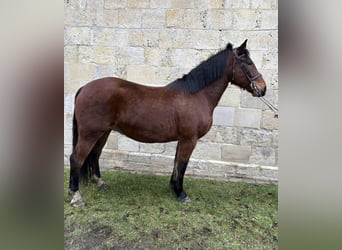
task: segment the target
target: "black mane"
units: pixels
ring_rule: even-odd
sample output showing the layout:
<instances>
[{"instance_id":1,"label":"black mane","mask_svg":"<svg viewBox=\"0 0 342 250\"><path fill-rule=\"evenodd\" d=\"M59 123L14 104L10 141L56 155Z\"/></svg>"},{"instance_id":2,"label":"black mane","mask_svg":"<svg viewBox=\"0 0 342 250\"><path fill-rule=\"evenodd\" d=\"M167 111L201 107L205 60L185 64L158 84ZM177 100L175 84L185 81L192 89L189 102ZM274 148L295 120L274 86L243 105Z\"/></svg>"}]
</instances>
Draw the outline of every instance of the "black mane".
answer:
<instances>
[{"instance_id":1,"label":"black mane","mask_svg":"<svg viewBox=\"0 0 342 250\"><path fill-rule=\"evenodd\" d=\"M232 44L229 43L225 49L212 56L205 61L201 63L187 74L180 78L174 81L167 85L167 89L171 90L176 89L188 93L195 93L207 86L222 76L226 68L228 54L233 48Z\"/></svg>"}]
</instances>

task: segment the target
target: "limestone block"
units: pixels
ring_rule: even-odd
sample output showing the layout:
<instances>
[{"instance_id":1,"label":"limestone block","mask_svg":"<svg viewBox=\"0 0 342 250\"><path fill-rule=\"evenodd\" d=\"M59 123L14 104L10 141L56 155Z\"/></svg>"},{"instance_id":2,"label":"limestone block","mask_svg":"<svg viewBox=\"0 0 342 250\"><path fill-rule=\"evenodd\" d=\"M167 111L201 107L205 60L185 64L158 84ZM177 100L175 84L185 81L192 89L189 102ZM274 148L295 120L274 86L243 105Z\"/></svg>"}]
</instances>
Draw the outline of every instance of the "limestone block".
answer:
<instances>
[{"instance_id":1,"label":"limestone block","mask_svg":"<svg viewBox=\"0 0 342 250\"><path fill-rule=\"evenodd\" d=\"M278 148L279 136L279 131L277 130L273 130L272 132L273 136L272 147L277 148Z\"/></svg>"},{"instance_id":2,"label":"limestone block","mask_svg":"<svg viewBox=\"0 0 342 250\"><path fill-rule=\"evenodd\" d=\"M255 109L236 109L235 112L234 126L244 127L259 128L260 126L261 114L261 110Z\"/></svg>"},{"instance_id":3,"label":"limestone block","mask_svg":"<svg viewBox=\"0 0 342 250\"><path fill-rule=\"evenodd\" d=\"M279 119L274 117L274 112L270 110L265 110L264 112L263 110L261 121L261 128L265 129L270 130L278 129L278 123Z\"/></svg>"},{"instance_id":4,"label":"limestone block","mask_svg":"<svg viewBox=\"0 0 342 250\"><path fill-rule=\"evenodd\" d=\"M173 0L162 0L164 1L156 0L150 0L150 6L151 8L162 9L169 9L171 5L171 2L173 2Z\"/></svg>"},{"instance_id":5,"label":"limestone block","mask_svg":"<svg viewBox=\"0 0 342 250\"><path fill-rule=\"evenodd\" d=\"M82 81L87 82L93 79L93 78L95 71L95 65L90 63L86 64L72 63L74 64L69 64L65 65L66 69L65 70L66 74L65 76L66 80L77 81ZM80 86L77 86L77 90L79 87Z\"/></svg>"},{"instance_id":6,"label":"limestone block","mask_svg":"<svg viewBox=\"0 0 342 250\"><path fill-rule=\"evenodd\" d=\"M64 129L64 144L67 145L72 145L72 129Z\"/></svg>"},{"instance_id":7,"label":"limestone block","mask_svg":"<svg viewBox=\"0 0 342 250\"><path fill-rule=\"evenodd\" d=\"M117 49L114 56L116 64L127 65L133 65L137 64L140 65L144 64L144 48L140 47L119 47L121 48L117 48Z\"/></svg>"},{"instance_id":8,"label":"limestone block","mask_svg":"<svg viewBox=\"0 0 342 250\"><path fill-rule=\"evenodd\" d=\"M278 29L278 10L263 10L262 14L262 18L261 27L263 29Z\"/></svg>"},{"instance_id":9,"label":"limestone block","mask_svg":"<svg viewBox=\"0 0 342 250\"><path fill-rule=\"evenodd\" d=\"M212 29L230 29L232 26L233 20L233 16L231 11L227 10L211 9L213 10L209 10L207 16L207 24L205 28Z\"/></svg>"},{"instance_id":10,"label":"limestone block","mask_svg":"<svg viewBox=\"0 0 342 250\"><path fill-rule=\"evenodd\" d=\"M91 10L84 10L68 8L64 8L64 25L67 26L71 27L76 26L83 26L81 27L92 26L94 23L94 21L97 13Z\"/></svg>"},{"instance_id":11,"label":"limestone block","mask_svg":"<svg viewBox=\"0 0 342 250\"><path fill-rule=\"evenodd\" d=\"M255 29L260 28L261 22L261 18L260 11L256 10L248 9L236 9L233 13L233 28L239 30L251 30Z\"/></svg>"},{"instance_id":12,"label":"limestone block","mask_svg":"<svg viewBox=\"0 0 342 250\"><path fill-rule=\"evenodd\" d=\"M186 1L182 0L174 0L170 1L170 7L173 8L184 8L182 9L189 8L193 8L195 7L194 2L194 0L190 0Z\"/></svg>"},{"instance_id":13,"label":"limestone block","mask_svg":"<svg viewBox=\"0 0 342 250\"><path fill-rule=\"evenodd\" d=\"M125 8L127 5L127 0L104 0L104 8L106 9L110 9Z\"/></svg>"},{"instance_id":14,"label":"limestone block","mask_svg":"<svg viewBox=\"0 0 342 250\"><path fill-rule=\"evenodd\" d=\"M248 46L247 44L248 49L257 51L276 52L278 51L278 30L249 30L251 31L246 31L238 33L236 33L243 37L248 38ZM260 67L260 65L257 66Z\"/></svg>"},{"instance_id":15,"label":"limestone block","mask_svg":"<svg viewBox=\"0 0 342 250\"><path fill-rule=\"evenodd\" d=\"M277 70L278 68L278 54L279 53L270 51L271 52L265 52L263 58L262 64L262 68L266 69L270 69Z\"/></svg>"},{"instance_id":16,"label":"limestone block","mask_svg":"<svg viewBox=\"0 0 342 250\"><path fill-rule=\"evenodd\" d=\"M170 167L173 167L174 163L174 158L173 156L169 156L162 154L152 154L151 157L151 164L154 165L158 165Z\"/></svg>"},{"instance_id":17,"label":"limestone block","mask_svg":"<svg viewBox=\"0 0 342 250\"><path fill-rule=\"evenodd\" d=\"M86 2L86 8L90 10L96 11L103 10L104 8L104 0L98 1L94 1L84 0L82 1Z\"/></svg>"},{"instance_id":18,"label":"limestone block","mask_svg":"<svg viewBox=\"0 0 342 250\"><path fill-rule=\"evenodd\" d=\"M96 65L94 77L94 79L96 79L111 76L115 76L120 78L124 78L125 79L127 74L125 65L115 64L109 64L107 65Z\"/></svg>"},{"instance_id":19,"label":"limestone block","mask_svg":"<svg viewBox=\"0 0 342 250\"><path fill-rule=\"evenodd\" d=\"M237 169L236 173L238 176L251 178L255 178L260 176L261 175L260 171L260 167L259 167L256 165L246 165L244 166L239 166Z\"/></svg>"},{"instance_id":20,"label":"limestone block","mask_svg":"<svg viewBox=\"0 0 342 250\"><path fill-rule=\"evenodd\" d=\"M128 161L130 162L134 162L150 164L151 162L151 154L145 153L130 152L128 156Z\"/></svg>"},{"instance_id":21,"label":"limestone block","mask_svg":"<svg viewBox=\"0 0 342 250\"><path fill-rule=\"evenodd\" d=\"M169 54L167 49L153 48L149 48L149 47L144 49L144 55L145 61L144 61L147 65L158 66L167 64L171 64L167 62L170 60L169 59Z\"/></svg>"},{"instance_id":22,"label":"limestone block","mask_svg":"<svg viewBox=\"0 0 342 250\"><path fill-rule=\"evenodd\" d=\"M127 4L129 8L148 8L149 6L149 2L151 1L147 0L127 0Z\"/></svg>"},{"instance_id":23,"label":"limestone block","mask_svg":"<svg viewBox=\"0 0 342 250\"><path fill-rule=\"evenodd\" d=\"M110 149L116 149L114 150L118 149L118 134L116 133L111 133L108 138L106 144L105 148Z\"/></svg>"},{"instance_id":24,"label":"limestone block","mask_svg":"<svg viewBox=\"0 0 342 250\"><path fill-rule=\"evenodd\" d=\"M220 144L212 143L204 143L198 142L194 151L193 152L192 157L196 159L213 160L221 160L221 148Z\"/></svg>"},{"instance_id":25,"label":"limestone block","mask_svg":"<svg viewBox=\"0 0 342 250\"><path fill-rule=\"evenodd\" d=\"M143 11L140 9L120 9L118 12L119 24L117 25L121 28L141 28L142 19Z\"/></svg>"},{"instance_id":26,"label":"limestone block","mask_svg":"<svg viewBox=\"0 0 342 250\"><path fill-rule=\"evenodd\" d=\"M143 65L128 65L127 68L127 80L139 83L146 85L153 85L155 82L155 67Z\"/></svg>"},{"instance_id":27,"label":"limestone block","mask_svg":"<svg viewBox=\"0 0 342 250\"><path fill-rule=\"evenodd\" d=\"M219 47L220 36L220 32L217 30L207 30L200 29L196 30L192 30L191 35L191 47L197 49L213 49L217 50Z\"/></svg>"},{"instance_id":28,"label":"limestone block","mask_svg":"<svg viewBox=\"0 0 342 250\"><path fill-rule=\"evenodd\" d=\"M162 28L165 26L166 18L166 12L164 9L158 10L155 9L151 10L145 10L143 11L142 22L142 27L145 28Z\"/></svg>"},{"instance_id":29,"label":"limestone block","mask_svg":"<svg viewBox=\"0 0 342 250\"><path fill-rule=\"evenodd\" d=\"M263 62L264 51L260 50L255 50L249 49L250 55L250 57L254 63L256 67L261 74L263 74L262 62ZM249 42L248 43L247 47L253 47L254 40L253 42L253 40Z\"/></svg>"},{"instance_id":30,"label":"limestone block","mask_svg":"<svg viewBox=\"0 0 342 250\"><path fill-rule=\"evenodd\" d=\"M249 158L251 155L251 148L250 146L230 145L223 145L222 148L222 160L232 162L237 162L248 163L249 159Z\"/></svg>"},{"instance_id":31,"label":"limestone block","mask_svg":"<svg viewBox=\"0 0 342 250\"><path fill-rule=\"evenodd\" d=\"M66 158L65 160L68 166L70 166L69 158L72 152L72 145L70 144L66 144L64 147L64 157Z\"/></svg>"},{"instance_id":32,"label":"limestone block","mask_svg":"<svg viewBox=\"0 0 342 250\"><path fill-rule=\"evenodd\" d=\"M156 83L158 83L158 85L162 85L163 86L180 77L182 75L177 75L175 72L176 68L172 67L158 67L156 73L155 78L156 76ZM167 57L164 57L161 62L161 65L165 64L164 63L164 62L168 63ZM166 59L165 61L163 60Z\"/></svg>"},{"instance_id":33,"label":"limestone block","mask_svg":"<svg viewBox=\"0 0 342 250\"><path fill-rule=\"evenodd\" d=\"M176 152L177 142L175 141L173 142L171 142L165 143L165 150L163 155L166 155L174 157Z\"/></svg>"},{"instance_id":34,"label":"limestone block","mask_svg":"<svg viewBox=\"0 0 342 250\"><path fill-rule=\"evenodd\" d=\"M250 38L247 33L248 32L237 30L229 29L227 30L222 30L220 33L220 41L219 46L223 48L224 47L228 44L228 42L232 43L234 48L238 46L242 43L243 43L246 38L248 38L250 42ZM247 47L249 49L251 49L248 42Z\"/></svg>"},{"instance_id":35,"label":"limestone block","mask_svg":"<svg viewBox=\"0 0 342 250\"><path fill-rule=\"evenodd\" d=\"M240 138L240 144L243 146L247 146L247 145L255 147L263 147L267 148L272 147L272 144L274 136L273 132L271 131L257 129L247 128L241 128L240 130L239 128Z\"/></svg>"},{"instance_id":36,"label":"limestone block","mask_svg":"<svg viewBox=\"0 0 342 250\"><path fill-rule=\"evenodd\" d=\"M91 63L102 64L111 64L116 61L115 60L116 51L115 48L111 47L97 46L80 46L79 49L79 62L87 64Z\"/></svg>"},{"instance_id":37,"label":"limestone block","mask_svg":"<svg viewBox=\"0 0 342 250\"><path fill-rule=\"evenodd\" d=\"M250 159L250 163L265 165L274 166L276 162L276 154L275 149L271 148L263 147L254 147L256 148L252 148L252 153Z\"/></svg>"},{"instance_id":38,"label":"limestone block","mask_svg":"<svg viewBox=\"0 0 342 250\"><path fill-rule=\"evenodd\" d=\"M70 80L65 79L64 82L64 92L65 96L66 96L70 94L72 95L69 98L69 100L73 100L76 92L83 84L87 82L86 80ZM69 106L69 108L73 108L73 104ZM67 106L65 104L65 111ZM67 71L65 68L65 72ZM66 102L66 99L65 100Z\"/></svg>"},{"instance_id":39,"label":"limestone block","mask_svg":"<svg viewBox=\"0 0 342 250\"><path fill-rule=\"evenodd\" d=\"M118 11L116 10L108 10L104 9L104 10L96 12L96 21L95 19L96 26L101 27L117 27L118 25Z\"/></svg>"},{"instance_id":40,"label":"limestone block","mask_svg":"<svg viewBox=\"0 0 342 250\"><path fill-rule=\"evenodd\" d=\"M128 161L128 157L129 153L125 151L113 150L108 150L104 149L100 158L103 158L108 159L112 161L121 162L126 162ZM104 154L108 153L107 154L107 155Z\"/></svg>"},{"instance_id":41,"label":"limestone block","mask_svg":"<svg viewBox=\"0 0 342 250\"><path fill-rule=\"evenodd\" d=\"M208 176L208 161L204 160L194 159L191 158L188 165L186 172L186 175L193 176Z\"/></svg>"},{"instance_id":42,"label":"limestone block","mask_svg":"<svg viewBox=\"0 0 342 250\"><path fill-rule=\"evenodd\" d=\"M72 130L73 118L73 113L65 113L64 116L64 130Z\"/></svg>"},{"instance_id":43,"label":"limestone block","mask_svg":"<svg viewBox=\"0 0 342 250\"><path fill-rule=\"evenodd\" d=\"M131 29L129 33L128 31L128 45L131 46L136 46L138 47L142 45L143 43L143 31L140 29Z\"/></svg>"},{"instance_id":44,"label":"limestone block","mask_svg":"<svg viewBox=\"0 0 342 250\"><path fill-rule=\"evenodd\" d=\"M69 115L73 113L74 103L74 93L69 93L64 95L64 111L65 115Z\"/></svg>"},{"instance_id":45,"label":"limestone block","mask_svg":"<svg viewBox=\"0 0 342 250\"><path fill-rule=\"evenodd\" d=\"M124 151L129 151L138 152L139 150L139 144L138 142L131 139L125 136L121 135L119 136L118 137L118 149Z\"/></svg>"},{"instance_id":46,"label":"limestone block","mask_svg":"<svg viewBox=\"0 0 342 250\"><path fill-rule=\"evenodd\" d=\"M268 109L268 108L259 98L253 97L250 93L246 91L242 91L241 94L240 99L240 104L241 108L261 109L264 110ZM267 88L266 95L268 95L269 90Z\"/></svg>"},{"instance_id":47,"label":"limestone block","mask_svg":"<svg viewBox=\"0 0 342 250\"><path fill-rule=\"evenodd\" d=\"M174 49L170 55L171 63L171 65L176 67L181 65L182 67L189 68L195 68L200 62L200 53L198 50L190 49Z\"/></svg>"},{"instance_id":48,"label":"limestone block","mask_svg":"<svg viewBox=\"0 0 342 250\"><path fill-rule=\"evenodd\" d=\"M250 1L248 0L230 0L226 1L226 6L229 6L230 8L237 9L245 9L250 7Z\"/></svg>"},{"instance_id":49,"label":"limestone block","mask_svg":"<svg viewBox=\"0 0 342 250\"><path fill-rule=\"evenodd\" d=\"M93 33L93 42L94 46L106 46L119 47L123 47L127 46L128 42L128 38L129 34L127 30L120 29L106 28L96 28Z\"/></svg>"},{"instance_id":50,"label":"limestone block","mask_svg":"<svg viewBox=\"0 0 342 250\"><path fill-rule=\"evenodd\" d=\"M273 180L277 180L278 178L278 167L267 166L263 166L260 168L261 172L261 176L265 178L266 179Z\"/></svg>"},{"instance_id":51,"label":"limestone block","mask_svg":"<svg viewBox=\"0 0 342 250\"><path fill-rule=\"evenodd\" d=\"M234 111L235 109L231 107L229 107L217 106L214 111L213 116L213 125L219 125L228 126L232 126L234 123L235 112Z\"/></svg>"},{"instance_id":52,"label":"limestone block","mask_svg":"<svg viewBox=\"0 0 342 250\"><path fill-rule=\"evenodd\" d=\"M146 47L159 47L159 46L161 39L160 40L159 30L155 29L144 29L143 32L143 45Z\"/></svg>"},{"instance_id":53,"label":"limestone block","mask_svg":"<svg viewBox=\"0 0 342 250\"><path fill-rule=\"evenodd\" d=\"M91 31L89 27L66 27L64 33L64 44L69 45L90 45L91 43Z\"/></svg>"},{"instance_id":54,"label":"limestone block","mask_svg":"<svg viewBox=\"0 0 342 250\"><path fill-rule=\"evenodd\" d=\"M201 142L207 142L222 143L237 144L239 143L240 133L238 129L234 127L230 127L213 125L209 131L205 136L200 139Z\"/></svg>"},{"instance_id":55,"label":"limestone block","mask_svg":"<svg viewBox=\"0 0 342 250\"><path fill-rule=\"evenodd\" d=\"M202 9L216 9L223 8L225 4L225 0L195 0L195 8Z\"/></svg>"},{"instance_id":56,"label":"limestone block","mask_svg":"<svg viewBox=\"0 0 342 250\"><path fill-rule=\"evenodd\" d=\"M185 15L185 10L181 9L170 9L166 11L166 27L184 27L184 20L183 16Z\"/></svg>"},{"instance_id":57,"label":"limestone block","mask_svg":"<svg viewBox=\"0 0 342 250\"><path fill-rule=\"evenodd\" d=\"M268 9L272 9L277 7L277 4L278 0L255 0L251 1L251 8Z\"/></svg>"},{"instance_id":58,"label":"limestone block","mask_svg":"<svg viewBox=\"0 0 342 250\"><path fill-rule=\"evenodd\" d=\"M208 166L208 171L214 175L221 176L228 176L235 175L237 166L233 163L229 163L222 161L209 161L205 164Z\"/></svg>"},{"instance_id":59,"label":"limestone block","mask_svg":"<svg viewBox=\"0 0 342 250\"><path fill-rule=\"evenodd\" d=\"M168 29L164 29L160 30L159 35L160 40L159 45L160 48L167 48L165 49L172 48L191 48L191 39L192 32L189 30L185 29L181 29L167 28Z\"/></svg>"},{"instance_id":60,"label":"limestone block","mask_svg":"<svg viewBox=\"0 0 342 250\"><path fill-rule=\"evenodd\" d=\"M140 143L140 152L149 153L163 153L165 149L165 145L162 143Z\"/></svg>"},{"instance_id":61,"label":"limestone block","mask_svg":"<svg viewBox=\"0 0 342 250\"><path fill-rule=\"evenodd\" d=\"M207 28L207 24L208 10L187 9L186 9L185 11L185 15L183 17L183 22L181 27L183 28L194 29L200 29Z\"/></svg>"},{"instance_id":62,"label":"limestone block","mask_svg":"<svg viewBox=\"0 0 342 250\"><path fill-rule=\"evenodd\" d=\"M78 61L78 50L77 46L73 45L69 46L64 46L64 63L77 63Z\"/></svg>"},{"instance_id":63,"label":"limestone block","mask_svg":"<svg viewBox=\"0 0 342 250\"><path fill-rule=\"evenodd\" d=\"M235 107L239 107L240 105L240 101L241 91L239 88L230 86L231 87L228 87L222 96L218 105L223 106Z\"/></svg>"}]
</instances>

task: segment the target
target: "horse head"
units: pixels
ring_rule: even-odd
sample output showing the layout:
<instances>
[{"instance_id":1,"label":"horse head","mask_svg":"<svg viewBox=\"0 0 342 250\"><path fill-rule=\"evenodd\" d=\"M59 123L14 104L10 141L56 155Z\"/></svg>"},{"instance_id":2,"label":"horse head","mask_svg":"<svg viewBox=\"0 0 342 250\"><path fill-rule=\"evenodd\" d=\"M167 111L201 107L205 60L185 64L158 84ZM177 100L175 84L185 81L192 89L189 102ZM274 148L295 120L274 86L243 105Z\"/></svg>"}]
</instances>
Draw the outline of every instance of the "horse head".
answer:
<instances>
[{"instance_id":1,"label":"horse head","mask_svg":"<svg viewBox=\"0 0 342 250\"><path fill-rule=\"evenodd\" d=\"M233 50L233 55L232 78L231 82L236 85L243 89L247 90L249 92L254 96L259 97L264 96L266 92L266 84L262 76L258 71L255 65L250 57L249 52L246 48L247 43L247 39L238 47Z\"/></svg>"}]
</instances>

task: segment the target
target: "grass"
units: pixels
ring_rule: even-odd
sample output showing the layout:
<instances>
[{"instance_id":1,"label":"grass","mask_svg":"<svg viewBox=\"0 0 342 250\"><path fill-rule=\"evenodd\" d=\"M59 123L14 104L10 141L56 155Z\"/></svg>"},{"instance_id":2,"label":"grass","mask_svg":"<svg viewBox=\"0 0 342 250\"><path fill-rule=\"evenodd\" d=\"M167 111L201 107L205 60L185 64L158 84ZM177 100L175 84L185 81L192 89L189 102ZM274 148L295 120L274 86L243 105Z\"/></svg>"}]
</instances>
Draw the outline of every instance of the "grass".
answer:
<instances>
[{"instance_id":1,"label":"grass","mask_svg":"<svg viewBox=\"0 0 342 250\"><path fill-rule=\"evenodd\" d=\"M65 249L278 249L278 197L277 186L271 185L257 185L242 183L234 183L210 180L204 180L185 178L184 187L192 201L188 204L179 203L168 187L169 177L152 175L115 172L103 172L103 178L110 188L105 191L100 191L93 185L81 186L80 190L87 205L83 208L74 208L69 205L71 199L67 193L69 171L65 170L64 187L64 225Z\"/></svg>"}]
</instances>

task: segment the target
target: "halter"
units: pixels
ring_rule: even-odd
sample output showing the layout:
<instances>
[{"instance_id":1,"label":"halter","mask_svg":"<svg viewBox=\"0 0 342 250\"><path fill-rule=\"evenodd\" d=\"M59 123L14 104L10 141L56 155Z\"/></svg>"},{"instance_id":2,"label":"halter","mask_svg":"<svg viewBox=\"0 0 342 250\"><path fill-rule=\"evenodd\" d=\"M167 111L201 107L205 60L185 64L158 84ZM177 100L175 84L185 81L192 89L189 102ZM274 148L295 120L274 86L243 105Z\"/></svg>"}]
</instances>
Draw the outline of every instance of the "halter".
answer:
<instances>
[{"instance_id":1,"label":"halter","mask_svg":"<svg viewBox=\"0 0 342 250\"><path fill-rule=\"evenodd\" d=\"M260 91L257 87L254 81L259 78L263 76L259 73L251 78L249 70L245 67L245 66L240 59L243 56L241 55L239 56L236 51L236 49L234 49L233 52L233 74L232 81L234 81L235 77L235 60L238 62L242 71L249 81L249 84L252 89L253 90L257 93L259 97L262 97L262 93Z\"/></svg>"},{"instance_id":2,"label":"halter","mask_svg":"<svg viewBox=\"0 0 342 250\"><path fill-rule=\"evenodd\" d=\"M254 81L263 76L259 73L252 77L250 77L250 73L248 69L245 66L240 59L242 56L241 54L240 57L237 53L236 49L234 49L233 52L233 68L232 73L233 71L232 82L233 82L235 78L235 60L238 62L242 71L249 81L250 87L257 93L259 98L274 112L275 112L275 117L278 118L278 109L270 103L267 99L263 97L261 92L260 91L257 87Z\"/></svg>"}]
</instances>

